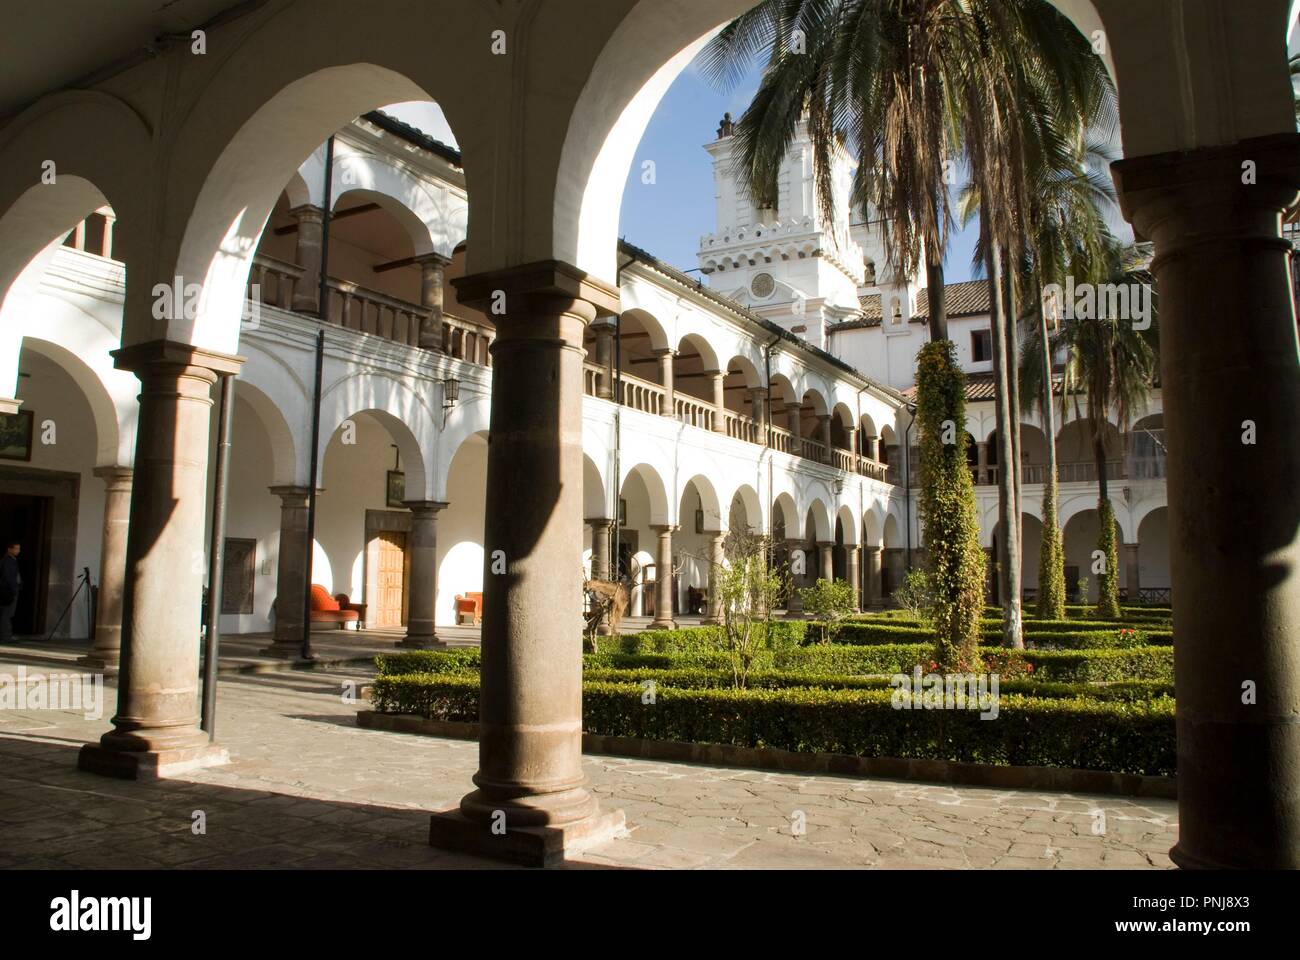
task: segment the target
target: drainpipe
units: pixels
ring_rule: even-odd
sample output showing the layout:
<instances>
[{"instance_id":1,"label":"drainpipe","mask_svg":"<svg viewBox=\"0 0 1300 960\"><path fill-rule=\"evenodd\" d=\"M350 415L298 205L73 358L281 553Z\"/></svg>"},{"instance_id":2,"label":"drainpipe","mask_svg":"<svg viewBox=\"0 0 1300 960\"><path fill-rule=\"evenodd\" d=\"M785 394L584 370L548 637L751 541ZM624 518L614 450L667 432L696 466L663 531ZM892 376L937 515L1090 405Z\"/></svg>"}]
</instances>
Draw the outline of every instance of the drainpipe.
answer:
<instances>
[{"instance_id":1,"label":"drainpipe","mask_svg":"<svg viewBox=\"0 0 1300 960\"><path fill-rule=\"evenodd\" d=\"M768 459L768 476L767 497L769 501L767 535L769 542L769 551L774 553L775 547L773 540L773 507L774 459L771 448L772 401L771 372L771 349L780 339L779 335L763 346L765 366L765 402L764 447L763 455Z\"/></svg>"},{"instance_id":2,"label":"drainpipe","mask_svg":"<svg viewBox=\"0 0 1300 960\"><path fill-rule=\"evenodd\" d=\"M204 666L201 729L208 733L210 740L215 740L215 720L220 630L221 596L223 592L224 568L224 545L228 496L228 472L230 456L234 393L233 374L222 374L220 400L209 557L207 618L208 624L204 647Z\"/></svg>"},{"instance_id":3,"label":"drainpipe","mask_svg":"<svg viewBox=\"0 0 1300 960\"><path fill-rule=\"evenodd\" d=\"M622 406L621 375L621 324L622 310L615 317L614 382L615 422L614 465L611 483L613 494L611 503L614 515L613 534L610 560L611 566L610 581L617 579L614 575L618 570L619 552L621 544L619 516L619 504L621 460L621 410ZM631 255L631 259L616 268L616 288L621 292L621 276L624 269L638 261L637 255ZM632 593L629 588L629 601Z\"/></svg>"}]
</instances>

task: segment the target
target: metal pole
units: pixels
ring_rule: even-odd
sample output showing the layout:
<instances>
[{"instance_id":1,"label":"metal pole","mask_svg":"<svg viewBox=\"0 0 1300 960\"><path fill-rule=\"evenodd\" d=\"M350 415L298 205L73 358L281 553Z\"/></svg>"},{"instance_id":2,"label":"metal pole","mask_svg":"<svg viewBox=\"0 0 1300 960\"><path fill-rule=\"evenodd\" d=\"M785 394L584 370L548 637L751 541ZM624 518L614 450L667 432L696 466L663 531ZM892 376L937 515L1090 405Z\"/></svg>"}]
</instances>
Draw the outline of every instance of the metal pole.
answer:
<instances>
[{"instance_id":1,"label":"metal pole","mask_svg":"<svg viewBox=\"0 0 1300 960\"><path fill-rule=\"evenodd\" d=\"M221 393L218 426L218 441L215 471L209 556L207 627L204 649L204 678L201 728L208 733L210 740L215 740L216 693L220 636L219 622L224 575L224 544L226 524L227 482L230 451L234 392L232 374L222 374L221 379Z\"/></svg>"},{"instance_id":2,"label":"metal pole","mask_svg":"<svg viewBox=\"0 0 1300 960\"><path fill-rule=\"evenodd\" d=\"M325 336L322 328L317 335L315 374L312 415L310 470L308 484L307 553L306 561L308 573L304 587L301 659L314 660L310 640L312 585L311 569L314 552L314 541L317 495L318 454L324 342ZM332 209L332 172L334 156L335 137L331 135L327 140L324 173L321 256L319 282L319 320L328 324L330 307L328 279L330 230Z\"/></svg>"},{"instance_id":3,"label":"metal pole","mask_svg":"<svg viewBox=\"0 0 1300 960\"><path fill-rule=\"evenodd\" d=\"M317 500L318 449L319 444L321 396L325 333L322 328L317 335L311 437L310 469L308 487L307 544L308 575L304 597L302 646L301 655L302 660L313 660L314 656L311 649L311 601L312 597L310 569L313 555Z\"/></svg>"}]
</instances>

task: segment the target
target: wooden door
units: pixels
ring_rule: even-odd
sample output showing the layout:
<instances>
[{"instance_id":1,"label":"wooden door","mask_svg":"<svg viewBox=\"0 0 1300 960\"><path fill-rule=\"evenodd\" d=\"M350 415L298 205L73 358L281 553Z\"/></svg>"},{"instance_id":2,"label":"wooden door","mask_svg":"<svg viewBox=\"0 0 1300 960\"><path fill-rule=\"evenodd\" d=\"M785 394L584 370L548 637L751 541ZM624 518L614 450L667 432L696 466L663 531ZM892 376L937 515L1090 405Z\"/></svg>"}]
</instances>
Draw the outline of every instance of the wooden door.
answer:
<instances>
[{"instance_id":1,"label":"wooden door","mask_svg":"<svg viewBox=\"0 0 1300 960\"><path fill-rule=\"evenodd\" d=\"M371 573L370 579L372 588L368 598L367 627L399 627L405 623L405 590L407 574L406 551L406 533L380 530L371 541L369 562Z\"/></svg>"}]
</instances>

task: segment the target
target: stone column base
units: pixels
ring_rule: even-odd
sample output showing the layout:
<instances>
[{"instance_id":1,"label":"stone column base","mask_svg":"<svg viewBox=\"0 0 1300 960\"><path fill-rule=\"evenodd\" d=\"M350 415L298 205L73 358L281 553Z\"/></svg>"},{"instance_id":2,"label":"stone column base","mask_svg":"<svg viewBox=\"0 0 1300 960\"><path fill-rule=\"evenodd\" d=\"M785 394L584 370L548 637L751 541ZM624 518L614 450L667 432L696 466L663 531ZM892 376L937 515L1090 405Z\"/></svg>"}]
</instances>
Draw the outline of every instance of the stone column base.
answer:
<instances>
[{"instance_id":1,"label":"stone column base","mask_svg":"<svg viewBox=\"0 0 1300 960\"><path fill-rule=\"evenodd\" d=\"M93 671L108 675L115 675L119 673L120 667L120 654L115 656L102 654L92 650L91 652L77 659L76 663Z\"/></svg>"},{"instance_id":2,"label":"stone column base","mask_svg":"<svg viewBox=\"0 0 1300 960\"><path fill-rule=\"evenodd\" d=\"M673 630L677 628L677 623L673 620L659 620L657 619L650 622L649 629L662 630Z\"/></svg>"},{"instance_id":3,"label":"stone column base","mask_svg":"<svg viewBox=\"0 0 1300 960\"><path fill-rule=\"evenodd\" d=\"M227 764L230 760L228 751L220 745L210 743L197 746L155 751L125 751L108 749L99 744L87 744L80 749L77 768L84 771L120 779L139 780L163 779L196 769Z\"/></svg>"},{"instance_id":4,"label":"stone column base","mask_svg":"<svg viewBox=\"0 0 1300 960\"><path fill-rule=\"evenodd\" d=\"M430 822L430 845L439 848L532 867L548 867L560 865L571 855L622 835L626 830L623 811L604 812L561 826L506 827L504 833L493 833L491 823L468 819L457 807L432 814Z\"/></svg>"},{"instance_id":5,"label":"stone column base","mask_svg":"<svg viewBox=\"0 0 1300 960\"><path fill-rule=\"evenodd\" d=\"M301 658L302 644L300 639L291 641L284 641L274 640L270 646L259 651L259 656L272 657L282 659L295 660Z\"/></svg>"},{"instance_id":6,"label":"stone column base","mask_svg":"<svg viewBox=\"0 0 1300 960\"><path fill-rule=\"evenodd\" d=\"M421 636L412 636L408 635L394 645L398 648L420 650L448 650L450 646L435 635Z\"/></svg>"}]
</instances>

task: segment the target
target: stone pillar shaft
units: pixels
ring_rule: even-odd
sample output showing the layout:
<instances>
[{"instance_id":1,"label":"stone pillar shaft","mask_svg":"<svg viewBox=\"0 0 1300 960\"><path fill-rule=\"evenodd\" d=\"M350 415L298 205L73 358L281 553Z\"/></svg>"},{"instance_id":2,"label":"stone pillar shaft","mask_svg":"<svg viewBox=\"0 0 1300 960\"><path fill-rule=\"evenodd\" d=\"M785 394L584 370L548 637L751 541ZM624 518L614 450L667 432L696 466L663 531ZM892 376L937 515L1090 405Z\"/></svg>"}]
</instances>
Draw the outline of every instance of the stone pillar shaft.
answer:
<instances>
[{"instance_id":1,"label":"stone pillar shaft","mask_svg":"<svg viewBox=\"0 0 1300 960\"><path fill-rule=\"evenodd\" d=\"M594 326L596 338L596 363L601 368L597 381L597 396L603 399L610 400L614 399L613 369L613 336L615 328L612 323L602 323Z\"/></svg>"},{"instance_id":2,"label":"stone pillar shaft","mask_svg":"<svg viewBox=\"0 0 1300 960\"><path fill-rule=\"evenodd\" d=\"M846 546L846 573L848 582L852 585L854 600L854 610L859 612L862 608L861 581L859 558L859 548L855 546Z\"/></svg>"},{"instance_id":3,"label":"stone pillar shaft","mask_svg":"<svg viewBox=\"0 0 1300 960\"><path fill-rule=\"evenodd\" d=\"M672 350L655 350L656 354L659 358L661 383L664 389L664 404L661 414L668 418L675 418L675 403L673 363L674 355Z\"/></svg>"},{"instance_id":4,"label":"stone pillar shaft","mask_svg":"<svg viewBox=\"0 0 1300 960\"><path fill-rule=\"evenodd\" d=\"M461 799L460 812L473 826L464 830L455 819L436 814L431 824L431 840L485 850L500 848L490 827L503 817L507 832L544 827L569 828L592 821L599 805L586 789L582 763L582 590L573 564L582 552L582 418L584 331L598 310L582 291L592 290L608 305L617 305L617 293L563 264L545 262L459 279L456 284L462 303L487 304L498 290L506 292L506 312L496 318L484 533L484 605L482 626L478 789Z\"/></svg>"},{"instance_id":5,"label":"stone pillar shaft","mask_svg":"<svg viewBox=\"0 0 1300 960\"><path fill-rule=\"evenodd\" d=\"M863 607L870 606L882 599L881 594L882 551L880 547L869 546L865 548L866 554L866 565L865 592L863 600Z\"/></svg>"},{"instance_id":6,"label":"stone pillar shaft","mask_svg":"<svg viewBox=\"0 0 1300 960\"><path fill-rule=\"evenodd\" d=\"M832 542L818 542L820 566L819 567L819 578L829 581L834 581L834 563L833 552L835 544Z\"/></svg>"},{"instance_id":7,"label":"stone pillar shaft","mask_svg":"<svg viewBox=\"0 0 1300 960\"><path fill-rule=\"evenodd\" d=\"M290 212L297 224L295 262L303 271L294 288L292 307L294 311L318 315L320 308L320 277L322 254L324 211L320 208L309 204L293 208Z\"/></svg>"},{"instance_id":8,"label":"stone pillar shaft","mask_svg":"<svg viewBox=\"0 0 1300 960\"><path fill-rule=\"evenodd\" d=\"M976 442L977 463L974 481L976 485L982 485L988 482L989 461L988 457L989 441Z\"/></svg>"},{"instance_id":9,"label":"stone pillar shaft","mask_svg":"<svg viewBox=\"0 0 1300 960\"><path fill-rule=\"evenodd\" d=\"M105 484L104 514L94 641L90 651L80 662L104 672L115 672L120 661L122 630L122 610L132 482L132 470L128 467L96 467L94 472Z\"/></svg>"},{"instance_id":10,"label":"stone pillar shaft","mask_svg":"<svg viewBox=\"0 0 1300 960\"><path fill-rule=\"evenodd\" d=\"M1300 467L1300 362L1289 260L1292 246L1280 236L1281 213L1295 201L1300 180L1300 134L1287 133L1211 148L1124 160L1112 165L1124 213L1156 247L1152 269L1158 283L1162 397L1168 460L1167 481L1175 645L1178 769L1179 839L1170 856L1181 867L1276 869L1300 867L1300 603L1300 502L1294 494Z\"/></svg>"},{"instance_id":11,"label":"stone pillar shaft","mask_svg":"<svg viewBox=\"0 0 1300 960\"><path fill-rule=\"evenodd\" d=\"M310 584L312 552L308 537L308 514L310 490L305 486L272 487L270 492L280 497L281 504L277 570L277 591L275 603L275 620L272 646L261 652L265 655L293 658L299 655L302 647L305 592Z\"/></svg>"},{"instance_id":12,"label":"stone pillar shaft","mask_svg":"<svg viewBox=\"0 0 1300 960\"><path fill-rule=\"evenodd\" d=\"M800 555L804 555L802 563L807 564L805 545L801 539L788 539L787 544L787 550L790 558L789 585L789 598L787 602L787 617L793 619L803 619L802 601L799 592L799 575L795 574L796 558Z\"/></svg>"},{"instance_id":13,"label":"stone pillar shaft","mask_svg":"<svg viewBox=\"0 0 1300 960\"><path fill-rule=\"evenodd\" d=\"M408 539L408 552L410 567L410 581L408 605L407 634L397 646L418 649L438 649L446 646L436 635L437 570L437 514L449 504L441 502L427 501L409 501L404 504L411 510L411 527Z\"/></svg>"},{"instance_id":14,"label":"stone pillar shaft","mask_svg":"<svg viewBox=\"0 0 1300 960\"><path fill-rule=\"evenodd\" d=\"M650 626L655 629L674 629L676 625L673 615L673 571L672 534L676 527L671 525L652 525L651 529L657 533L655 601L655 617Z\"/></svg>"},{"instance_id":15,"label":"stone pillar shaft","mask_svg":"<svg viewBox=\"0 0 1300 960\"><path fill-rule=\"evenodd\" d=\"M438 254L429 254L419 259L421 270L421 305L430 309L429 317L422 318L419 334L419 347L441 352L443 344L444 269L450 261Z\"/></svg>"},{"instance_id":16,"label":"stone pillar shaft","mask_svg":"<svg viewBox=\"0 0 1300 960\"><path fill-rule=\"evenodd\" d=\"M713 432L720 433L726 433L725 413L726 415L724 375L721 371L709 372L712 384L713 408Z\"/></svg>"},{"instance_id":17,"label":"stone pillar shaft","mask_svg":"<svg viewBox=\"0 0 1300 960\"><path fill-rule=\"evenodd\" d=\"M1126 585L1129 603L1138 603L1140 599L1140 584L1139 543L1125 543L1123 547L1126 572Z\"/></svg>"},{"instance_id":18,"label":"stone pillar shaft","mask_svg":"<svg viewBox=\"0 0 1300 960\"><path fill-rule=\"evenodd\" d=\"M141 381L136 453L131 498L122 611L122 639L117 711L112 720L114 729L102 736L100 744L84 746L78 762L84 769L126 777L138 776L143 766L162 770L224 762L225 756L198 727L198 685L202 583L206 560L204 544L211 389L220 372L237 372L240 361L170 341L152 341L116 351L117 366L133 371Z\"/></svg>"},{"instance_id":19,"label":"stone pillar shaft","mask_svg":"<svg viewBox=\"0 0 1300 960\"><path fill-rule=\"evenodd\" d=\"M722 621L722 600L720 590L720 576L725 557L724 548L726 534L722 531L709 532L709 556L706 616L701 623L708 625L720 625Z\"/></svg>"},{"instance_id":20,"label":"stone pillar shaft","mask_svg":"<svg viewBox=\"0 0 1300 960\"><path fill-rule=\"evenodd\" d=\"M823 462L828 464L833 462L833 458L831 436L831 416L827 414L825 415L819 415L819 432L820 440L823 446Z\"/></svg>"},{"instance_id":21,"label":"stone pillar shaft","mask_svg":"<svg viewBox=\"0 0 1300 960\"><path fill-rule=\"evenodd\" d=\"M593 518L586 521L592 530L592 546L591 579L611 581L616 578L610 562L611 540L611 533L615 520L606 518ZM608 614L604 614L597 628L598 635L608 635L612 632L609 622Z\"/></svg>"}]
</instances>

